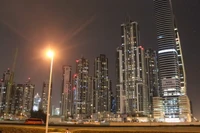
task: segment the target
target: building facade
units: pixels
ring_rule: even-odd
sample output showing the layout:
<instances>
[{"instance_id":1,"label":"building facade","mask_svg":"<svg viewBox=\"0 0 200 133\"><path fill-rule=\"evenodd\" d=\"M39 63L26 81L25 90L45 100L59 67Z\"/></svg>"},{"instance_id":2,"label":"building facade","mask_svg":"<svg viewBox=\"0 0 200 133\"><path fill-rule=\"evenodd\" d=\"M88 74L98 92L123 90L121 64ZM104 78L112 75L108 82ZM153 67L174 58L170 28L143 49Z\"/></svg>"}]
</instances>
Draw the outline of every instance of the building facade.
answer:
<instances>
[{"instance_id":1,"label":"building facade","mask_svg":"<svg viewBox=\"0 0 200 133\"><path fill-rule=\"evenodd\" d=\"M94 87L95 83L93 82L95 81L94 78L95 77L89 76L88 83L88 89L87 98L87 102L88 116L91 118L93 118L93 116L95 112L95 107L94 109L95 102L94 97L95 93L94 89L95 91Z\"/></svg>"},{"instance_id":2,"label":"building facade","mask_svg":"<svg viewBox=\"0 0 200 133\"><path fill-rule=\"evenodd\" d=\"M2 112L7 115L10 114L14 113L11 111L13 99L10 97L14 96L12 95L13 93L12 88L14 88L14 87L13 83L11 86L10 80L12 75L12 72L8 67L7 72L6 70L3 74L2 83L2 93L5 93L1 95L3 96L2 99Z\"/></svg>"},{"instance_id":3,"label":"building facade","mask_svg":"<svg viewBox=\"0 0 200 133\"><path fill-rule=\"evenodd\" d=\"M0 85L0 91L1 95L0 100L0 112L1 116L4 115L5 111L5 107L6 97L6 87L5 82L2 81L4 80L1 80Z\"/></svg>"},{"instance_id":4,"label":"building facade","mask_svg":"<svg viewBox=\"0 0 200 133\"><path fill-rule=\"evenodd\" d=\"M121 33L122 31L121 39L122 43L120 47L117 48L117 59L116 63L117 75L117 82L116 103L116 109L117 113L122 114L126 113L131 115L138 114L147 115L148 113L148 93L146 88L145 67L144 53L144 49L140 44L139 26L137 22L133 22L129 18L125 23L121 25Z\"/></svg>"},{"instance_id":5,"label":"building facade","mask_svg":"<svg viewBox=\"0 0 200 133\"><path fill-rule=\"evenodd\" d=\"M94 80L95 84L94 89L95 87L94 94L95 92L94 99L94 107L95 113L99 113L103 114L101 115L106 114L111 111L111 84L110 80L108 76L108 59L105 55L101 54L100 55L100 56L96 58L95 57L94 66Z\"/></svg>"},{"instance_id":6,"label":"building facade","mask_svg":"<svg viewBox=\"0 0 200 133\"><path fill-rule=\"evenodd\" d=\"M0 99L0 115L4 115L5 116L4 118L8 116L9 119L9 115L15 114L14 113L15 108L14 107L15 99L13 99L15 91L15 84L12 82L11 84L11 79L13 74L9 68L3 73L3 76L0 82L0 88L1 86L0 91L1 96Z\"/></svg>"},{"instance_id":7,"label":"building facade","mask_svg":"<svg viewBox=\"0 0 200 133\"><path fill-rule=\"evenodd\" d=\"M159 80L161 89L161 96L163 100L163 107L164 121L169 122L191 121L190 112L190 110L187 114L189 115L182 115L184 109L180 106L179 105L181 100L181 96L186 96L186 90L185 83L181 84L181 82L185 82L185 77L183 81L181 78L182 77L186 76L184 75L181 76L181 73L184 74L183 59L180 55L182 55L178 33L174 24L174 17L173 13L171 0L154 0L154 8L156 23L157 36L158 50L158 54L159 76ZM189 104L188 103L188 107L183 107L185 108L190 108ZM182 73L181 70L180 63L182 66ZM189 98L184 98L187 99Z\"/></svg>"},{"instance_id":8,"label":"building facade","mask_svg":"<svg viewBox=\"0 0 200 133\"><path fill-rule=\"evenodd\" d=\"M145 52L145 64L146 76L146 80L148 95L148 102L149 112L152 116L153 112L153 97L157 97L160 96L159 86L158 73L157 55L157 52L154 50L150 49L146 49Z\"/></svg>"},{"instance_id":9,"label":"building facade","mask_svg":"<svg viewBox=\"0 0 200 133\"><path fill-rule=\"evenodd\" d=\"M30 112L33 108L34 96L35 85L31 83L30 78L29 78L27 82L24 84L23 97L23 103L22 107L23 105L23 110L22 114L29 116L30 116Z\"/></svg>"},{"instance_id":10,"label":"building facade","mask_svg":"<svg viewBox=\"0 0 200 133\"><path fill-rule=\"evenodd\" d=\"M72 89L71 82L72 84L71 77L72 79L71 75L72 76L71 72L72 70L71 66L63 66L63 80L62 84L61 99L61 115L65 117L70 116L71 116L72 112Z\"/></svg>"},{"instance_id":11,"label":"building facade","mask_svg":"<svg viewBox=\"0 0 200 133\"><path fill-rule=\"evenodd\" d=\"M88 111L89 111L87 107L88 107L87 104L88 89L89 73L89 63L88 59L83 58L79 58L81 59L76 60L76 72L73 76L73 112L75 118L80 119L84 118L89 117Z\"/></svg>"},{"instance_id":12,"label":"building facade","mask_svg":"<svg viewBox=\"0 0 200 133\"><path fill-rule=\"evenodd\" d=\"M13 115L20 116L20 115L25 117L27 117L25 118L30 117L30 113L33 109L34 101L34 95L35 85L31 83L30 78L29 78L27 82L24 84L17 84L13 90L12 94L13 96L13 100L11 106L11 111Z\"/></svg>"},{"instance_id":13,"label":"building facade","mask_svg":"<svg viewBox=\"0 0 200 133\"><path fill-rule=\"evenodd\" d=\"M47 114L48 100L49 86L49 82L45 81L44 80L42 87L42 93L41 104L41 108L45 114L46 112ZM51 106L52 92L52 84L51 82L51 86L50 99L50 115L51 113L52 109L51 111Z\"/></svg>"}]
</instances>

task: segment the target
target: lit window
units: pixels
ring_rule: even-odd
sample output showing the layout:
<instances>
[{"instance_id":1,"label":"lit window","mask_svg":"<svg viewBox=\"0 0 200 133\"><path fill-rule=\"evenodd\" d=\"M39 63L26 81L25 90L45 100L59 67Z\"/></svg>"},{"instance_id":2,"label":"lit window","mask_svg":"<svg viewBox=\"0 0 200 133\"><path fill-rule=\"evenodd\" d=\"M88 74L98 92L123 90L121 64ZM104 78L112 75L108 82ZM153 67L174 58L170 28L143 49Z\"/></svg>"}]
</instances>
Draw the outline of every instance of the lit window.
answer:
<instances>
[{"instance_id":1,"label":"lit window","mask_svg":"<svg viewBox=\"0 0 200 133\"><path fill-rule=\"evenodd\" d=\"M163 36L161 35L156 38L160 39L164 37Z\"/></svg>"}]
</instances>

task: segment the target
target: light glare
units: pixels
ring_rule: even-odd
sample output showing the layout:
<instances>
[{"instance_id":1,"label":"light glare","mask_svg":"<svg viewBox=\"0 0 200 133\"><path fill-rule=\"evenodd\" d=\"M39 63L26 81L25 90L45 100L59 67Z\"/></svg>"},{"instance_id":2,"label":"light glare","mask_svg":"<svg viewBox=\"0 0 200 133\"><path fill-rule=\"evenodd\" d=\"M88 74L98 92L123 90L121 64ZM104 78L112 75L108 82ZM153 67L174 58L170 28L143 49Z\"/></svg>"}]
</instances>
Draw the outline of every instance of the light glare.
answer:
<instances>
[{"instance_id":1,"label":"light glare","mask_svg":"<svg viewBox=\"0 0 200 133\"><path fill-rule=\"evenodd\" d=\"M54 56L54 52L50 50L47 52L47 56L51 58Z\"/></svg>"}]
</instances>

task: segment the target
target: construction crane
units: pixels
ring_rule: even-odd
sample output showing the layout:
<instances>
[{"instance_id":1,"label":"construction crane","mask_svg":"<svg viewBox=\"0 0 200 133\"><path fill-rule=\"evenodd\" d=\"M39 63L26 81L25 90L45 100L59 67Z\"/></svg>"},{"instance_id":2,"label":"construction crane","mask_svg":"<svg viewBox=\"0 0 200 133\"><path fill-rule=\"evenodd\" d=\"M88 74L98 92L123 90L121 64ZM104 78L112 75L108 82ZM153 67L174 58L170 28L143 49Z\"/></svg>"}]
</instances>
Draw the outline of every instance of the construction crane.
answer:
<instances>
[{"instance_id":1,"label":"construction crane","mask_svg":"<svg viewBox=\"0 0 200 133\"><path fill-rule=\"evenodd\" d=\"M7 85L6 94L6 103L5 110L5 114L7 117L9 113L9 109L11 105L9 104L11 104L10 101L11 97L10 99L11 95L11 90L13 85L14 75L15 68L17 56L18 54L18 48L16 48L15 51L14 58L11 70L10 71L10 77Z\"/></svg>"}]
</instances>

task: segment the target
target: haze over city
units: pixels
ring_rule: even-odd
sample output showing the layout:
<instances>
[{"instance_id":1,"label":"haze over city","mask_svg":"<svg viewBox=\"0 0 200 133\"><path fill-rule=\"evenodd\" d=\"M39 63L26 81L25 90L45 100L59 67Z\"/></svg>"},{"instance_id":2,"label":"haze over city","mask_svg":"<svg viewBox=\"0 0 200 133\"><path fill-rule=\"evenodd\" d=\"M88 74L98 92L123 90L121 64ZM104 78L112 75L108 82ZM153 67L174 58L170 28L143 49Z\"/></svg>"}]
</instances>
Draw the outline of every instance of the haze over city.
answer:
<instances>
[{"instance_id":1,"label":"haze over city","mask_svg":"<svg viewBox=\"0 0 200 133\"><path fill-rule=\"evenodd\" d=\"M49 72L49 59L45 57L45 50L49 48L55 49L55 55L53 73L53 104L59 107L60 93L61 95L62 65L71 65L74 73L76 59L78 59L82 56L89 59L90 67L90 75L93 75L93 69L94 59L100 54L104 54L108 57L109 71L109 76L113 82L112 89L115 92L116 79L115 70L116 52L116 48L121 45L121 36L120 25L124 22L126 17L129 16L134 21L138 21L140 28L140 36L141 44L146 48L152 48L157 50L156 31L156 27L154 22L153 5L153 1L149 0L115 0L115 2L104 0L99 1L87 0L82 1L80 0L67 1L63 0L57 1L50 0L46 1L27 1L23 0L13 1L3 1L0 6L0 58L1 62L0 71L2 74L7 68L12 66L15 47L18 47L19 51L16 64L15 83L23 83L30 77L33 84L36 85L35 93L39 92L41 95L42 85L43 81L48 80ZM192 104L194 115L198 118L200 118L198 101L200 100L199 96L198 96L200 84L198 81L200 62L198 61L199 41L199 28L200 30L198 13L200 9L200 1L196 0L173 0L173 9L176 16L180 35L183 54L186 69L187 79L187 92Z\"/></svg>"}]
</instances>

